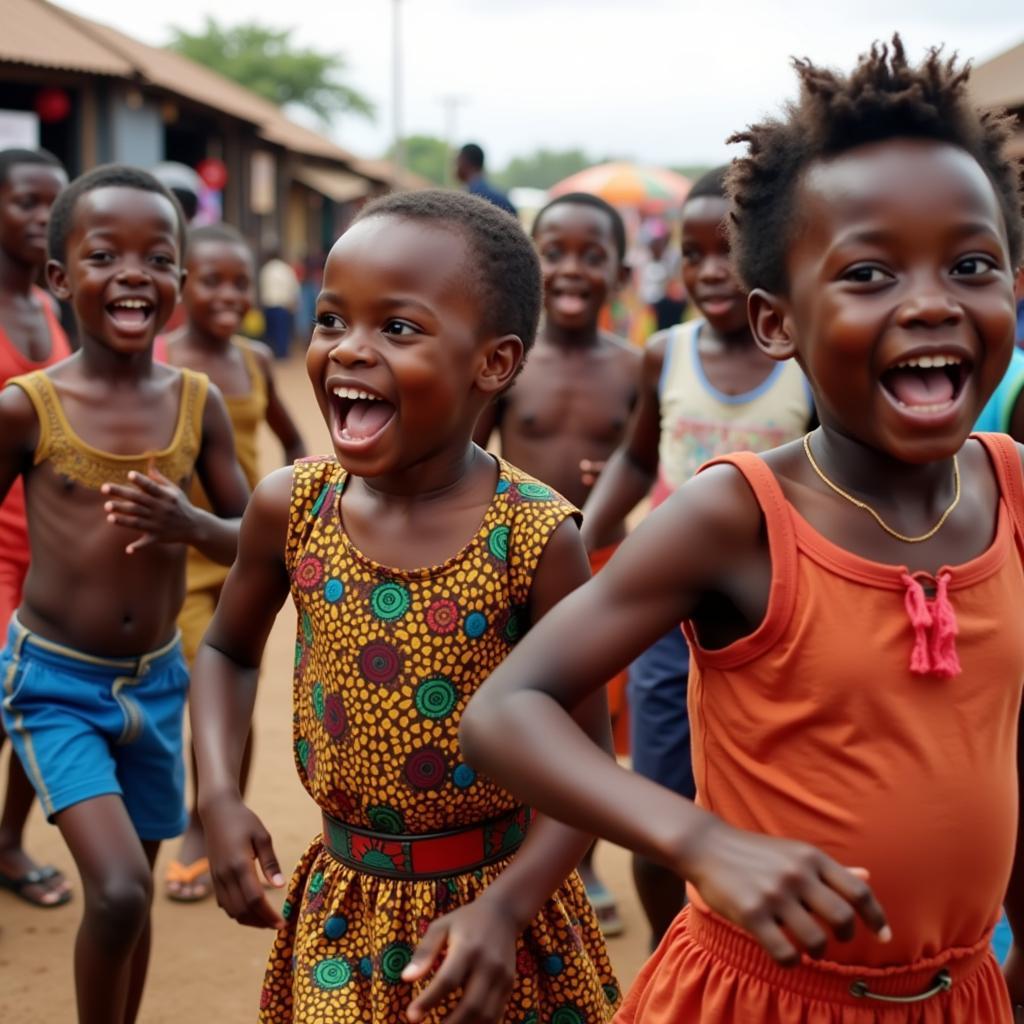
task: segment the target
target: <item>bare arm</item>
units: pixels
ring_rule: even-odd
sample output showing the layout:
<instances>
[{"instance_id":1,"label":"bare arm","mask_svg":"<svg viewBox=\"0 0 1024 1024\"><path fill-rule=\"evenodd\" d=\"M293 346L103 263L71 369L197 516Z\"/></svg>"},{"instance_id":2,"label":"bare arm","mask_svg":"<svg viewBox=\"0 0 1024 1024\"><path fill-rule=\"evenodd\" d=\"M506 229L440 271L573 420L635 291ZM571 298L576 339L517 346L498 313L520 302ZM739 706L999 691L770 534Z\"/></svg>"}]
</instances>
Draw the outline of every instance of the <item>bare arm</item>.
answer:
<instances>
[{"instance_id":1,"label":"bare arm","mask_svg":"<svg viewBox=\"0 0 1024 1024\"><path fill-rule=\"evenodd\" d=\"M661 332L650 339L645 348L640 372L641 376L638 400L624 442L608 460L585 504L582 534L587 550L594 550L602 538L610 535L649 492L656 478L661 424L659 385L668 338L668 332Z\"/></svg>"},{"instance_id":2,"label":"bare arm","mask_svg":"<svg viewBox=\"0 0 1024 1024\"><path fill-rule=\"evenodd\" d=\"M258 856L268 879L280 874L268 834L256 817L243 804L239 786L239 773L246 736L250 727L260 665L266 641L277 614L287 596L289 583L284 561L291 483L291 467L270 474L256 489L243 518L237 558L226 581L213 619L196 657L190 692L190 711L198 778L198 807L206 832L215 885L221 907L242 923L276 928L280 919L267 902L253 870L252 858Z\"/></svg>"},{"instance_id":3,"label":"bare arm","mask_svg":"<svg viewBox=\"0 0 1024 1024\"><path fill-rule=\"evenodd\" d=\"M547 814L640 852L693 882L711 907L751 933L781 963L795 963L800 947L817 956L823 953L828 937L816 918L821 918L839 939L852 935L855 911L884 938L888 933L884 915L864 881L809 845L740 831L675 794L619 766L583 734L569 712L674 625L698 612L703 596L728 591L729 571L763 552L761 512L741 476L729 467L715 467L683 487L624 542L618 553L596 578L571 595L531 632L479 691L464 715L460 737L468 760ZM566 638L587 636L587 644L567 643Z\"/></svg>"},{"instance_id":4,"label":"bare arm","mask_svg":"<svg viewBox=\"0 0 1024 1024\"><path fill-rule=\"evenodd\" d=\"M267 392L266 421L280 442L284 451L285 463L289 465L306 455L305 445L295 422L281 398L277 390L273 369L273 360L269 349L261 343L250 342L256 354L261 369L264 375Z\"/></svg>"},{"instance_id":5,"label":"bare arm","mask_svg":"<svg viewBox=\"0 0 1024 1024\"><path fill-rule=\"evenodd\" d=\"M37 415L31 401L20 387L8 387L0 391L0 502L4 498L17 478L30 468L39 436L39 427Z\"/></svg>"}]
</instances>

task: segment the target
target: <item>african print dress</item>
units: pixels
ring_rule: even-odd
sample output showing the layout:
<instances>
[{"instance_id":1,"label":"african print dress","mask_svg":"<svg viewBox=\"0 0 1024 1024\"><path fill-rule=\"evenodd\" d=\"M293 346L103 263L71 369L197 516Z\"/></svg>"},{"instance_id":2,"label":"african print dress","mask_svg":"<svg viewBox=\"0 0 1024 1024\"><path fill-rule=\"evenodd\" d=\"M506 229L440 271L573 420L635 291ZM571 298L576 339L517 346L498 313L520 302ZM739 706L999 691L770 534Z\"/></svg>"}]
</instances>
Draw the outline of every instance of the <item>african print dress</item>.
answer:
<instances>
[{"instance_id":1,"label":"african print dress","mask_svg":"<svg viewBox=\"0 0 1024 1024\"><path fill-rule=\"evenodd\" d=\"M295 463L286 559L298 615L294 689L294 733L296 765L306 789L324 812L324 832L313 840L290 883L283 914L286 922L271 954L262 995L260 1021L270 1024L399 1024L422 982L411 986L399 978L430 921L475 899L509 862L526 830L530 812L462 759L458 741L459 719L470 697L526 630L530 588L541 555L553 531L576 510L552 491L502 461L495 493L476 537L442 566L410 571L390 569L363 556L343 532L338 505L346 474L334 460L313 460ZM602 938L578 875L572 874L517 941L517 979L504 1021L508 1024L599 1024L609 1019L620 999ZM434 1024L449 1014L454 998L427 1019Z\"/></svg>"}]
</instances>

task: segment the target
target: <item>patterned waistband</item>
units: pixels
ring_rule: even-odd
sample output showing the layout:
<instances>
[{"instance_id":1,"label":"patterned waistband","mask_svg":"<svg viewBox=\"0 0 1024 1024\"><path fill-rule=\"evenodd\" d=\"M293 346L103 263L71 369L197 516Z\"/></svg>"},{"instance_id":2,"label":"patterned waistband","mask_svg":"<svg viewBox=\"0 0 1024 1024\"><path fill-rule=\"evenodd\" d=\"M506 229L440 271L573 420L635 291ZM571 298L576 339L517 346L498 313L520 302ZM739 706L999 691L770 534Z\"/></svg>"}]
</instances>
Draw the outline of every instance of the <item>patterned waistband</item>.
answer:
<instances>
[{"instance_id":1,"label":"patterned waistband","mask_svg":"<svg viewBox=\"0 0 1024 1024\"><path fill-rule=\"evenodd\" d=\"M325 812L323 816L323 844L330 854L343 864L360 872L402 880L428 880L470 873L512 855L524 841L532 813L528 807L519 807L495 819L442 832L411 835L396 835L370 831L340 821Z\"/></svg>"}]
</instances>

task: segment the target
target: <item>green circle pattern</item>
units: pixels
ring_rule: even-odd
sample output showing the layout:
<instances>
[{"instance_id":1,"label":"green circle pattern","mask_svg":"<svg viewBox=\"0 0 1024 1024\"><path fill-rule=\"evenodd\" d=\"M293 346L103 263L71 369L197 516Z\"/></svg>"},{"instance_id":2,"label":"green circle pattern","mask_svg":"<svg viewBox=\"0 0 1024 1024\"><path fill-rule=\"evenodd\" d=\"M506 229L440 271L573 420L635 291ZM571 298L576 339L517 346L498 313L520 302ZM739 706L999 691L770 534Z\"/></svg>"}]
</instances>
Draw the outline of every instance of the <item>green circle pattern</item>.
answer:
<instances>
[{"instance_id":1,"label":"green circle pattern","mask_svg":"<svg viewBox=\"0 0 1024 1024\"><path fill-rule=\"evenodd\" d=\"M494 528L490 533L488 537L488 548L493 556L503 561L507 561L510 531L508 525L501 525Z\"/></svg>"},{"instance_id":2,"label":"green circle pattern","mask_svg":"<svg viewBox=\"0 0 1024 1024\"><path fill-rule=\"evenodd\" d=\"M399 942L394 942L385 947L380 956L381 973L385 980L391 984L399 984L402 972L412 959L412 949L409 945Z\"/></svg>"},{"instance_id":3,"label":"green circle pattern","mask_svg":"<svg viewBox=\"0 0 1024 1024\"><path fill-rule=\"evenodd\" d=\"M323 720L325 703L323 685L317 681L312 690L312 700L313 708L317 718Z\"/></svg>"},{"instance_id":4,"label":"green circle pattern","mask_svg":"<svg viewBox=\"0 0 1024 1024\"><path fill-rule=\"evenodd\" d=\"M367 816L373 828L381 832L394 835L404 832L404 821L400 813L393 808L382 806L368 808Z\"/></svg>"},{"instance_id":5,"label":"green circle pattern","mask_svg":"<svg viewBox=\"0 0 1024 1024\"><path fill-rule=\"evenodd\" d=\"M551 1024L585 1024L585 1020L583 1016L576 1007L569 1005L564 1005L555 1010L551 1018Z\"/></svg>"},{"instance_id":6,"label":"green circle pattern","mask_svg":"<svg viewBox=\"0 0 1024 1024\"><path fill-rule=\"evenodd\" d=\"M317 986L324 990L332 990L344 987L350 981L352 974L351 967L345 958L331 958L319 962L314 969L314 979Z\"/></svg>"},{"instance_id":7,"label":"green circle pattern","mask_svg":"<svg viewBox=\"0 0 1024 1024\"><path fill-rule=\"evenodd\" d=\"M311 878L308 886L308 890L311 894L315 895L319 893L323 887L324 883L324 876L322 872L316 872Z\"/></svg>"},{"instance_id":8,"label":"green circle pattern","mask_svg":"<svg viewBox=\"0 0 1024 1024\"><path fill-rule=\"evenodd\" d=\"M420 684L416 691L415 698L416 708L424 717L435 720L446 718L451 714L457 704L457 693L453 684L447 679L440 677L435 677L426 680Z\"/></svg>"},{"instance_id":9,"label":"green circle pattern","mask_svg":"<svg viewBox=\"0 0 1024 1024\"><path fill-rule=\"evenodd\" d=\"M392 621L402 617L409 610L410 596L408 590L399 584L392 582L387 582L378 585L372 591L370 600L373 613L380 619L387 621Z\"/></svg>"},{"instance_id":10,"label":"green circle pattern","mask_svg":"<svg viewBox=\"0 0 1024 1024\"><path fill-rule=\"evenodd\" d=\"M614 1005L617 1001L619 997L619 990L617 986L613 984L607 984L603 986L604 995L607 1001L610 1005Z\"/></svg>"},{"instance_id":11,"label":"green circle pattern","mask_svg":"<svg viewBox=\"0 0 1024 1024\"><path fill-rule=\"evenodd\" d=\"M519 493L523 498L535 500L544 500L552 498L552 491L547 487L539 483L531 482L522 482L517 485L517 489ZM565 1022L556 1022L552 1017L552 1024L571 1024L568 1020Z\"/></svg>"}]
</instances>

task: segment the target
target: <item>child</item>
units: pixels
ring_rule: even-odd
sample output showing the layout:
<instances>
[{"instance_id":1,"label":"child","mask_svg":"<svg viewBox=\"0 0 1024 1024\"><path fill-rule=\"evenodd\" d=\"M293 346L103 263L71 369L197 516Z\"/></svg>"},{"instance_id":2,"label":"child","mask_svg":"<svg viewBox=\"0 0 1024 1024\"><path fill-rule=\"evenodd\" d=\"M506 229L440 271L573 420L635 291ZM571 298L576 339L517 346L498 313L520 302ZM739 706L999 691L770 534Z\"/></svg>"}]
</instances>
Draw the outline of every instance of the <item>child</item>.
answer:
<instances>
[{"instance_id":1,"label":"child","mask_svg":"<svg viewBox=\"0 0 1024 1024\"><path fill-rule=\"evenodd\" d=\"M265 420L280 441L289 464L305 454L300 434L276 391L272 370L272 355L265 345L236 336L242 321L253 303L253 257L243 237L232 227L220 224L192 229L188 236L185 283L181 294L188 321L178 333L157 339L154 356L160 361L205 373L223 394L232 425L236 454L251 489L259 479L258 429ZM190 548L188 558L186 599L178 618L185 660L191 665L217 603L228 569ZM201 900L212 892L202 827L193 805L179 859L170 863L166 879L167 895L183 903ZM195 507L210 509L209 501L196 480L189 497ZM242 785L244 789L250 753L247 748Z\"/></svg>"},{"instance_id":2,"label":"child","mask_svg":"<svg viewBox=\"0 0 1024 1024\"><path fill-rule=\"evenodd\" d=\"M781 115L736 137L750 146L729 176L737 267L751 290L750 317L760 347L775 358L797 357L811 381L822 428L761 458L748 453L721 459L680 490L627 540L606 570L565 602L501 665L466 714L462 731L467 756L539 807L655 858L691 881L691 905L674 923L616 1018L621 1022L774 1022L778 1024L1010 1024L1008 990L987 942L1005 895L1017 942L1006 970L1013 1003L1024 1002L1024 857L1015 853L1018 813L1017 747L1024 650L1014 617L1024 602L1024 450L1002 435L967 436L1008 363L1014 336L1013 272L1022 255L1019 170L1004 153L1010 124L969 105L966 70L932 50L919 67L909 65L898 37L891 48L875 47L848 77L800 61L801 98ZM579 734L564 711L599 689L605 676L682 617L695 656L690 691L698 782L697 806L609 762Z\"/></svg>"},{"instance_id":3,"label":"child","mask_svg":"<svg viewBox=\"0 0 1024 1024\"><path fill-rule=\"evenodd\" d=\"M586 504L582 537L593 551L653 487L652 506L656 507L692 476L706 459L740 450L762 451L801 436L810 426L814 407L804 376L796 362L778 363L759 350L747 320L747 294L735 275L725 226L728 210L723 185L725 166L710 171L695 183L683 207L681 217L683 279L689 296L702 317L653 335L645 347L639 403L623 446L613 455ZM628 673L633 770L691 800L695 794L686 699L689 654L681 631L676 623L632 664ZM633 866L634 878L656 945L684 903L684 886L672 871L637 854Z\"/></svg>"},{"instance_id":4,"label":"child","mask_svg":"<svg viewBox=\"0 0 1024 1024\"><path fill-rule=\"evenodd\" d=\"M638 350L598 328L599 317L608 299L627 279L625 226L619 213L601 198L583 193L571 193L553 200L535 216L532 232L540 259L544 288L544 315L534 350L515 386L498 398L481 417L476 439L485 446L496 425L503 457L582 506L595 479L594 468L603 463L621 442L635 401L640 359ZM594 872L591 849L580 866L587 892L606 936L620 934L623 926L613 897ZM610 683L608 693L617 748L626 753L625 672ZM605 565L626 531L621 523L613 524L600 538L590 559L593 572Z\"/></svg>"},{"instance_id":5,"label":"child","mask_svg":"<svg viewBox=\"0 0 1024 1024\"><path fill-rule=\"evenodd\" d=\"M70 346L56 316L50 297L35 285L46 259L46 232L51 206L68 179L58 158L43 150L8 149L0 152L0 388L13 376L53 364L70 354ZM12 754L0 828L0 885L36 906L49 907L65 904L71 897L70 887L61 873L51 866L40 867L22 850L23 833L33 799L33 789L18 758ZM0 630L0 646L6 642L6 627L19 602L29 562L29 546L22 485L19 479L0 505ZM0 726L0 746L6 736Z\"/></svg>"},{"instance_id":6,"label":"child","mask_svg":"<svg viewBox=\"0 0 1024 1024\"><path fill-rule=\"evenodd\" d=\"M182 716L188 679L174 623L184 594L186 542L224 563L233 559L239 525L190 506L183 491L196 471L218 515L239 517L249 494L234 455L230 425L223 401L202 375L152 363L152 342L177 302L184 240L181 216L171 195L146 172L114 165L97 169L68 185L53 207L49 228L48 280L56 297L73 303L82 349L54 367L15 378L0 396L0 496L24 478L32 557L21 603L10 625L8 645L0 660L4 723L50 820L59 827L81 873L86 906L74 953L79 1021L122 1024L136 1019L148 957L151 868L161 841L184 830Z\"/></svg>"},{"instance_id":7,"label":"child","mask_svg":"<svg viewBox=\"0 0 1024 1024\"><path fill-rule=\"evenodd\" d=\"M545 818L534 820L520 849L531 813L465 764L455 740L461 712L476 687L537 618L589 574L571 506L554 492L472 444L473 428L485 406L510 385L536 332L542 287L535 253L518 224L483 200L459 193L426 191L389 196L367 207L329 253L307 364L315 396L330 430L336 459L311 459L273 473L257 487L243 524L239 555L196 661L191 713L199 771L199 797L218 901L240 923L279 929L260 1002L262 1022L490 1022L504 1019L596 1024L609 1016L619 997L599 930L574 869L591 839ZM289 588L299 612L294 693L295 753L301 780L323 811L323 828L300 862L280 915L270 907L254 872L254 856L270 880L283 885L268 833L239 797L238 771L265 639ZM586 731L610 745L603 693L580 709ZM421 985L443 950L446 956L428 986Z\"/></svg>"}]
</instances>

